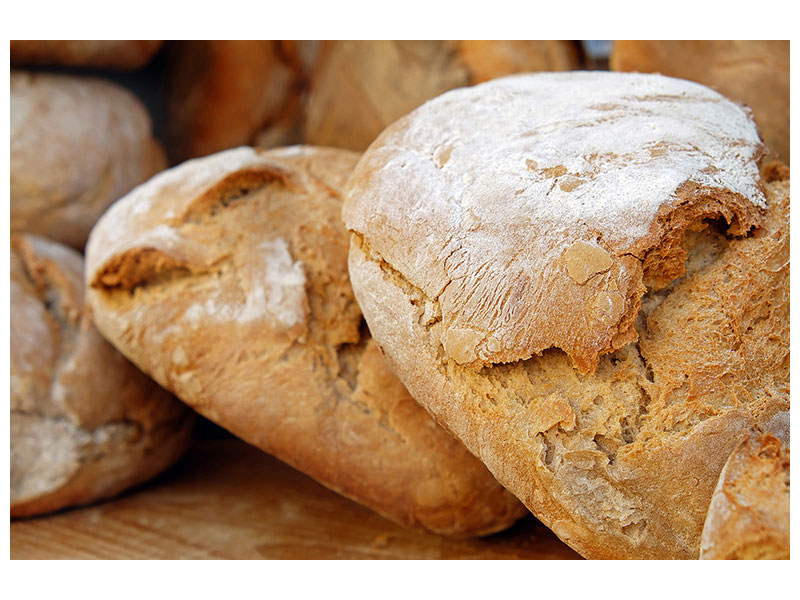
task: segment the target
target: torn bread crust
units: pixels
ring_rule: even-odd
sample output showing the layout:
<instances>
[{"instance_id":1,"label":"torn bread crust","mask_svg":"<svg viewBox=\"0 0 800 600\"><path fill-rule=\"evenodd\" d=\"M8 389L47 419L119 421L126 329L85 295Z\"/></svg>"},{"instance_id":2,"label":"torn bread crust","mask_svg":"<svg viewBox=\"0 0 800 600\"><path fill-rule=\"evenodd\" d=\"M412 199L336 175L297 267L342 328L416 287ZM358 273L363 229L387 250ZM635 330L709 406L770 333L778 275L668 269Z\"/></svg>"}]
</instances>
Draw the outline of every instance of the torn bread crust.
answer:
<instances>
[{"instance_id":1,"label":"torn bread crust","mask_svg":"<svg viewBox=\"0 0 800 600\"><path fill-rule=\"evenodd\" d=\"M526 359L552 347L564 350L583 374L594 370L600 357L637 339L633 326L646 286L655 289L680 276L685 253L680 247L687 231L702 229L707 221L726 220L731 235L745 235L762 224L765 202L757 168L764 151L750 116L738 106L701 85L653 75L570 73L515 76L444 94L389 127L364 154L348 184L343 214L349 229L363 236L372 250L441 307L443 349L455 362L474 368ZM595 245L607 252L611 265L579 265L582 254L571 250L577 244Z\"/></svg>"},{"instance_id":2,"label":"torn bread crust","mask_svg":"<svg viewBox=\"0 0 800 600\"><path fill-rule=\"evenodd\" d=\"M548 349L536 358L475 370L459 364L442 349L436 329L440 322L435 303L372 250L361 235L351 234L350 272L354 290L375 339L412 395L486 464L499 481L518 496L535 515L584 556L599 558L696 558L708 503L724 462L754 422L766 428L788 416L788 181L767 183L770 211L761 228L750 238L729 238L712 227L689 238L687 272L668 286L648 294L636 325L640 341L601 357L593 374L581 374L563 352ZM597 252L592 264L603 268L607 262Z\"/></svg>"}]
</instances>

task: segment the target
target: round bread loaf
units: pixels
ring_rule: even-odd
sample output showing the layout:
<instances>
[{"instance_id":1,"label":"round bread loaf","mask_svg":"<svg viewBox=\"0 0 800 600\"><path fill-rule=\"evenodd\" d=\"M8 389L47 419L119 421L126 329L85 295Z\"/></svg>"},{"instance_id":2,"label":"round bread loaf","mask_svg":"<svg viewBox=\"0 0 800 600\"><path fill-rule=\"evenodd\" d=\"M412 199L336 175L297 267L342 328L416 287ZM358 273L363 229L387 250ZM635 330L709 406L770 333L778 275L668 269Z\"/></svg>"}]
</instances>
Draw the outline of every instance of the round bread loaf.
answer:
<instances>
[{"instance_id":1,"label":"round bread loaf","mask_svg":"<svg viewBox=\"0 0 800 600\"><path fill-rule=\"evenodd\" d=\"M174 42L167 51L169 132L168 151L173 163L246 144L257 144L268 147L300 141L299 123L301 96L316 44L302 41L198 40Z\"/></svg>"},{"instance_id":2,"label":"round bread loaf","mask_svg":"<svg viewBox=\"0 0 800 600\"><path fill-rule=\"evenodd\" d=\"M568 41L536 40L391 41L387 40L368 41L345 40L322 42L311 76L304 126L305 142L361 150L365 149L385 127L426 101L450 89L482 82L500 76L529 71L555 71L575 69L578 65L578 54L575 45Z\"/></svg>"},{"instance_id":3,"label":"round bread loaf","mask_svg":"<svg viewBox=\"0 0 800 600\"><path fill-rule=\"evenodd\" d=\"M411 394L488 466L493 475L566 542L588 558L697 558L704 518L722 466L754 421L773 432L788 436L789 180L766 183L758 173L762 146L747 112L699 84L657 76L597 72L515 76L444 94L389 127L362 156L346 187L343 214L351 235L349 270L355 294L374 337ZM772 179L789 175L774 168Z\"/></svg>"},{"instance_id":4,"label":"round bread loaf","mask_svg":"<svg viewBox=\"0 0 800 600\"><path fill-rule=\"evenodd\" d=\"M192 412L133 366L99 335L83 302L83 260L75 250L33 235L13 235L11 241L11 273L10 296L11 332L10 357L11 368L10 421L11 455L11 516L30 516L110 497L161 472L180 456L188 444L193 424Z\"/></svg>"},{"instance_id":5,"label":"round bread loaf","mask_svg":"<svg viewBox=\"0 0 800 600\"><path fill-rule=\"evenodd\" d=\"M703 530L700 559L790 559L790 450L778 439L771 435L754 430L742 442L731 455L724 467L713 495Z\"/></svg>"},{"instance_id":6,"label":"round bread loaf","mask_svg":"<svg viewBox=\"0 0 800 600\"><path fill-rule=\"evenodd\" d=\"M10 147L10 217L12 230L39 234L79 249L83 247L90 229L108 205L165 166L163 151L152 135L150 118L142 104L128 91L114 84L99 79L38 73L12 72L10 87L11 140Z\"/></svg>"},{"instance_id":7,"label":"round bread loaf","mask_svg":"<svg viewBox=\"0 0 800 600\"><path fill-rule=\"evenodd\" d=\"M788 164L790 160L790 103L789 40L617 40L614 44L610 60L611 69L619 71L655 72L665 75L683 78L698 82L713 88L731 99L745 103L752 109L755 120L767 146Z\"/></svg>"},{"instance_id":8,"label":"round bread loaf","mask_svg":"<svg viewBox=\"0 0 800 600\"><path fill-rule=\"evenodd\" d=\"M331 488L396 521L456 537L486 534L506 528L524 513L524 509L457 440L436 425L387 368L366 331L347 276L347 233L340 218L340 191L358 156L348 151L299 147L263 152L244 147L187 162L156 177L113 206L95 226L87 246L88 295L100 330L130 359L192 407L241 438L291 464Z\"/></svg>"},{"instance_id":9,"label":"round bread loaf","mask_svg":"<svg viewBox=\"0 0 800 600\"><path fill-rule=\"evenodd\" d=\"M136 70L146 65L162 46L163 42L158 40L11 40L10 45L11 66L53 65L123 70Z\"/></svg>"}]
</instances>

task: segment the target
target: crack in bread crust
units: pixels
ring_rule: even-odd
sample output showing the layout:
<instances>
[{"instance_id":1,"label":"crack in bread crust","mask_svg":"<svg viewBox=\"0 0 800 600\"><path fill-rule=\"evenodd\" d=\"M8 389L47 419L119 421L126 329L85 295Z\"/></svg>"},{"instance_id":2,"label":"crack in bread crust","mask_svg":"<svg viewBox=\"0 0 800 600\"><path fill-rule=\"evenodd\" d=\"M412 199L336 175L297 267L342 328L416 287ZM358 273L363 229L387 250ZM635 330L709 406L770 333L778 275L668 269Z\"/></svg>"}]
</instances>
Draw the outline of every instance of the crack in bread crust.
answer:
<instances>
[{"instance_id":1,"label":"crack in bread crust","mask_svg":"<svg viewBox=\"0 0 800 600\"><path fill-rule=\"evenodd\" d=\"M645 296L636 326L640 340L602 357L594 374L579 374L565 354L554 348L528 360L471 370L443 353L436 330L441 320L426 328L429 298L371 249L363 236L351 231L350 271L356 295L378 343L385 349L393 366L413 395L487 464L498 480L520 497L529 509L579 552L592 557L696 557L705 512L720 468L751 423L767 424L788 410L788 233L789 181L766 183L770 209L763 226L746 238L725 236L713 226L687 235L686 272L668 285Z\"/></svg>"}]
</instances>

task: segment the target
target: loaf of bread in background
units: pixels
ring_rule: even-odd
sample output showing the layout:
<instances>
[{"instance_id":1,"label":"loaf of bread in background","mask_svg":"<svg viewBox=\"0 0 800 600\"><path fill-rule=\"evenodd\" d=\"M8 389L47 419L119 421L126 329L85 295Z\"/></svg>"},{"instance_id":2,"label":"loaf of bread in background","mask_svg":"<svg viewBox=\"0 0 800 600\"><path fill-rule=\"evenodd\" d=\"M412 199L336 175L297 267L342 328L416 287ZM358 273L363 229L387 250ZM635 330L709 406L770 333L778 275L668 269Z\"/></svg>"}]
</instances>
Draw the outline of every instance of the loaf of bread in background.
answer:
<instances>
[{"instance_id":1,"label":"loaf of bread in background","mask_svg":"<svg viewBox=\"0 0 800 600\"><path fill-rule=\"evenodd\" d=\"M299 122L301 97L307 74L317 43L304 41L198 40L171 42L166 50L168 103L168 152L171 162L175 163L242 145L252 145L258 136L260 146L275 146L300 141Z\"/></svg>"},{"instance_id":2,"label":"loaf of bread in background","mask_svg":"<svg viewBox=\"0 0 800 600\"><path fill-rule=\"evenodd\" d=\"M790 559L790 453L788 447L774 436L753 430L732 453L721 473L710 504L703 531L700 559Z\"/></svg>"},{"instance_id":3,"label":"loaf of bread in background","mask_svg":"<svg viewBox=\"0 0 800 600\"><path fill-rule=\"evenodd\" d=\"M10 259L10 366L11 516L29 516L108 498L161 472L179 457L189 442L194 413L137 369L99 335L84 304L83 259L75 250L34 235L12 235Z\"/></svg>"},{"instance_id":4,"label":"loaf of bread in background","mask_svg":"<svg viewBox=\"0 0 800 600\"><path fill-rule=\"evenodd\" d=\"M347 276L347 234L341 221L341 189L358 157L350 151L301 147L263 151L243 147L187 162L159 175L114 205L98 222L87 245L88 296L99 329L127 357L196 410L239 437L290 464L338 492L402 524L460 537L488 534L505 528L526 512L519 502L499 485L480 462L418 406L388 369L366 329Z\"/></svg>"},{"instance_id":5,"label":"loaf of bread in background","mask_svg":"<svg viewBox=\"0 0 800 600\"><path fill-rule=\"evenodd\" d=\"M162 46L163 42L159 40L10 40L10 57L12 66L62 66L117 70L136 70L146 65Z\"/></svg>"},{"instance_id":6,"label":"loaf of bread in background","mask_svg":"<svg viewBox=\"0 0 800 600\"><path fill-rule=\"evenodd\" d=\"M654 75L600 72L571 72L513 76L443 94L387 128L362 156L345 189L343 216L352 233L348 267L353 288L372 335L411 394L483 461L498 480L573 549L590 558L698 558L703 525L718 477L731 452L754 424L787 441L789 431L789 182L786 168L761 168L764 150L748 112L700 84Z\"/></svg>"},{"instance_id":7,"label":"loaf of bread in background","mask_svg":"<svg viewBox=\"0 0 800 600\"><path fill-rule=\"evenodd\" d=\"M304 139L306 143L360 150L365 149L384 128L426 101L450 89L474 84L508 74L533 71L556 71L577 69L579 65L578 49L573 42L544 40L506 41L365 41L323 41L311 75L308 101L304 119Z\"/></svg>"},{"instance_id":8,"label":"loaf of bread in background","mask_svg":"<svg viewBox=\"0 0 800 600\"><path fill-rule=\"evenodd\" d=\"M786 163L790 162L789 41L773 40L616 40L610 58L611 70L622 71L654 72L695 81L711 87L729 98L745 103L751 108L764 142Z\"/></svg>"},{"instance_id":9,"label":"loaf of bread in background","mask_svg":"<svg viewBox=\"0 0 800 600\"><path fill-rule=\"evenodd\" d=\"M152 135L150 117L140 101L124 88L103 79L52 74L12 71L10 86L10 230L35 233L79 249L83 247L90 229L108 205L163 168L166 164L162 148Z\"/></svg>"}]
</instances>

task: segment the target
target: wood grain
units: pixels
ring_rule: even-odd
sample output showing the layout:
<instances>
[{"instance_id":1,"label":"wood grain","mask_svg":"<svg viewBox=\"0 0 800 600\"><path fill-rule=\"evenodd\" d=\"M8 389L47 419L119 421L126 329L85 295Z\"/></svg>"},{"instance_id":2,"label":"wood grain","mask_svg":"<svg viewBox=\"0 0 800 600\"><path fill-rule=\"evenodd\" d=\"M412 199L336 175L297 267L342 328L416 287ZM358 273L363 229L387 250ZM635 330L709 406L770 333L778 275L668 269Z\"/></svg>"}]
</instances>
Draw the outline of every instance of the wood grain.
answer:
<instances>
[{"instance_id":1,"label":"wood grain","mask_svg":"<svg viewBox=\"0 0 800 600\"><path fill-rule=\"evenodd\" d=\"M236 439L197 440L181 462L159 478L112 501L38 518L13 521L10 527L10 557L14 559L572 559L580 557L533 517L525 518L508 531L481 539L458 541L400 527L365 508L338 495L277 460Z\"/></svg>"}]
</instances>

